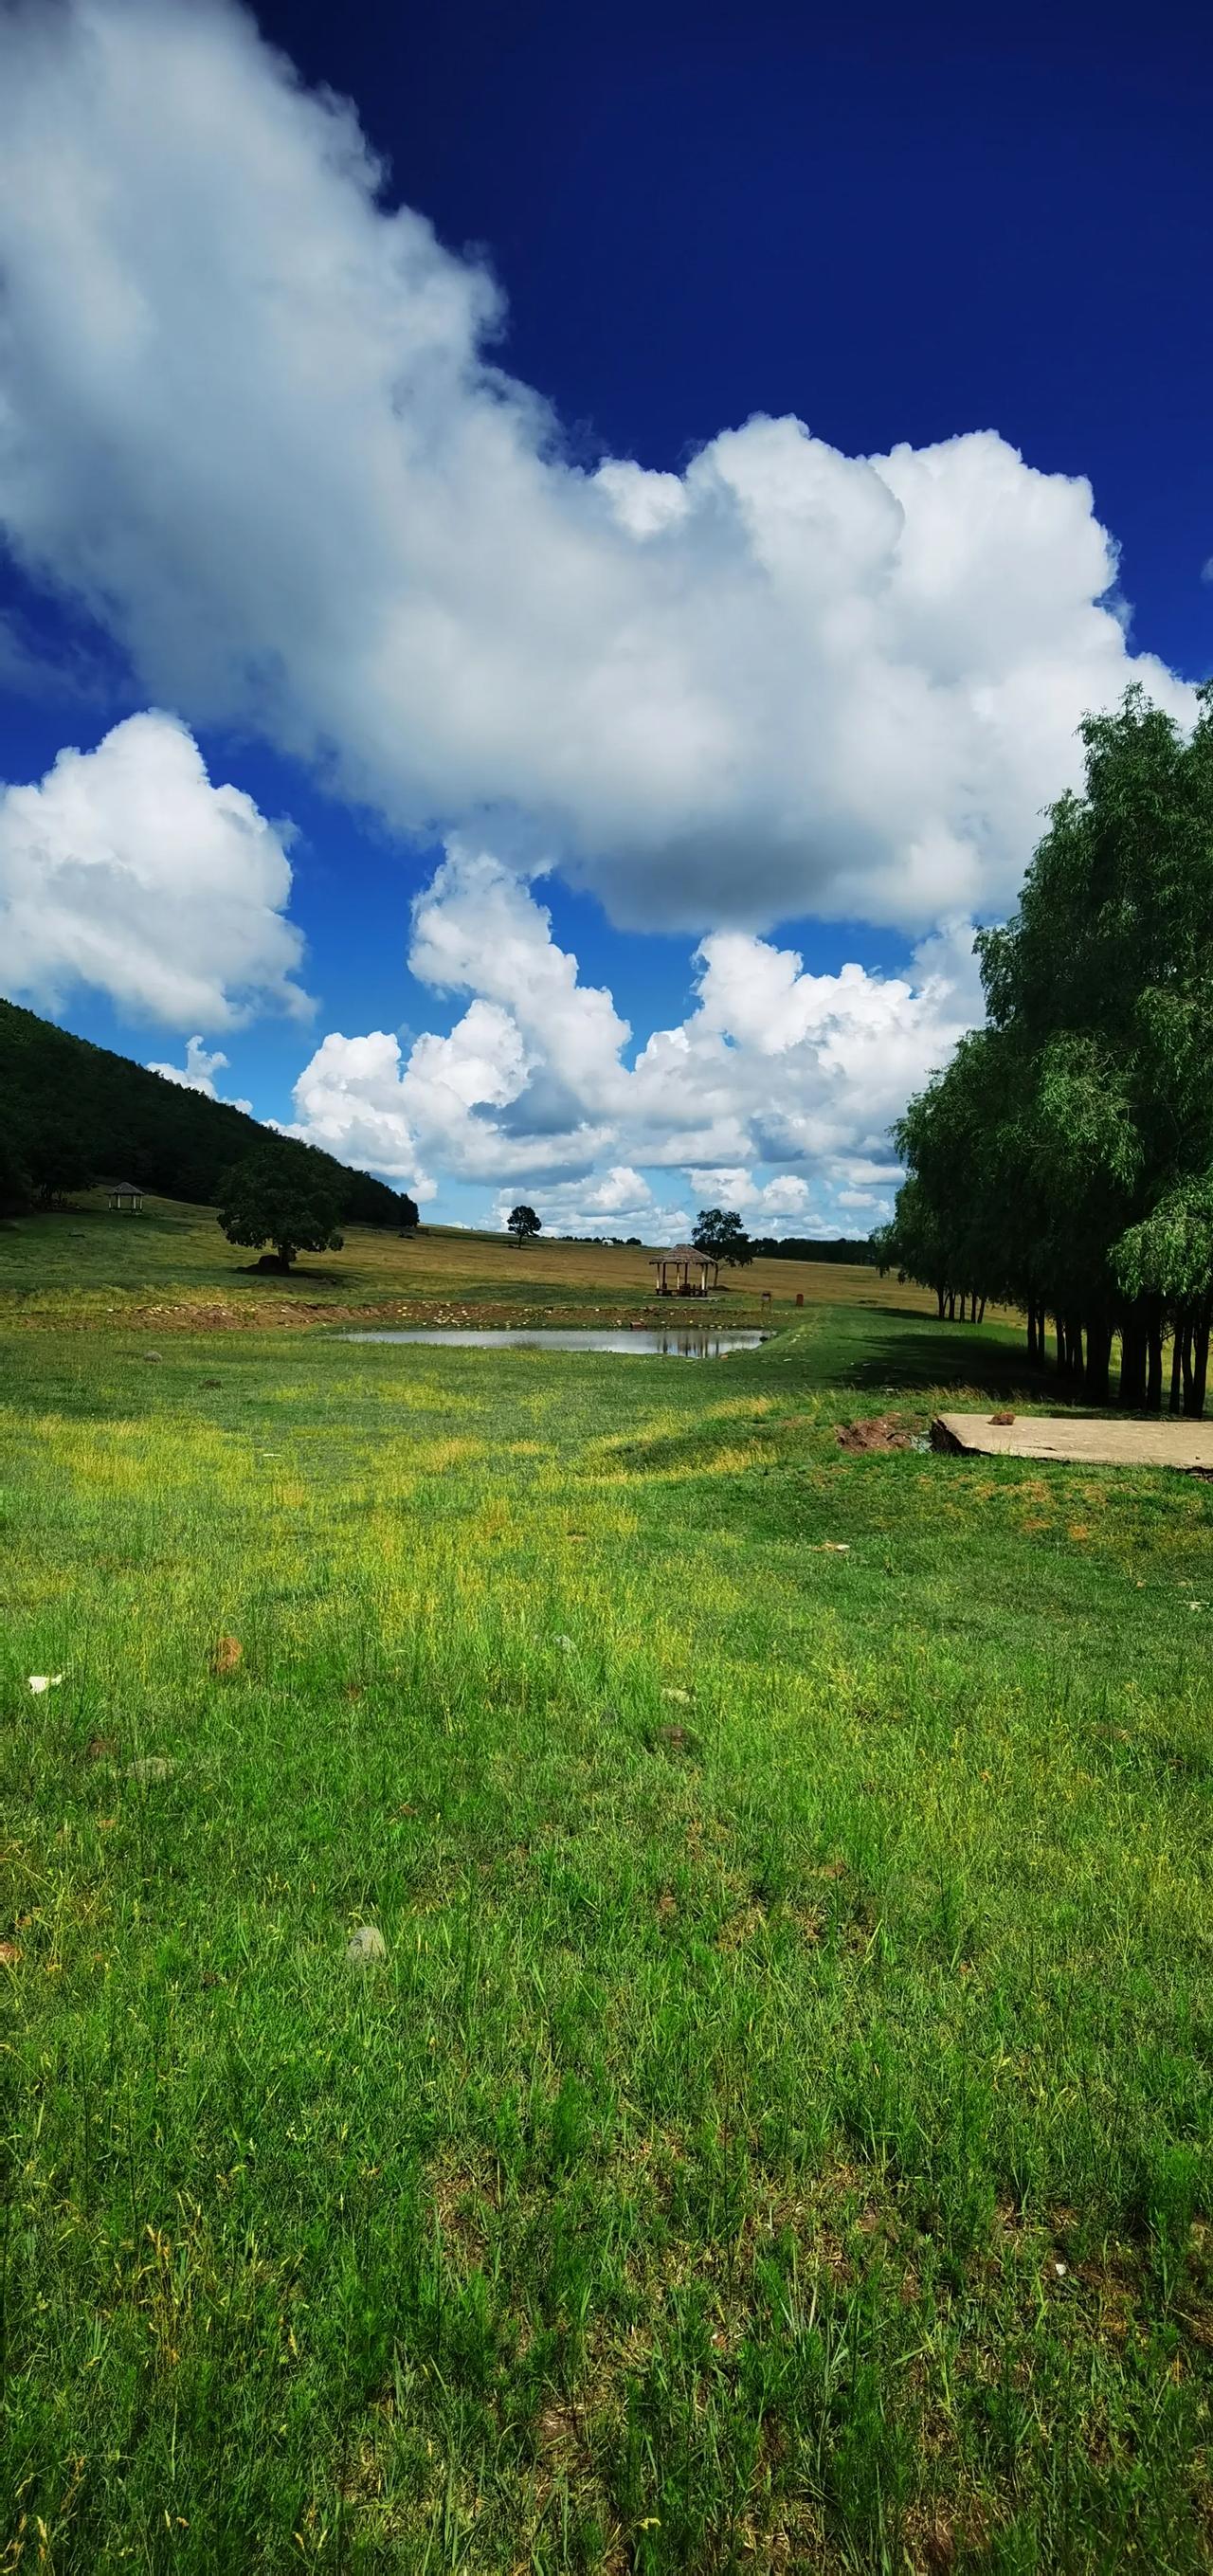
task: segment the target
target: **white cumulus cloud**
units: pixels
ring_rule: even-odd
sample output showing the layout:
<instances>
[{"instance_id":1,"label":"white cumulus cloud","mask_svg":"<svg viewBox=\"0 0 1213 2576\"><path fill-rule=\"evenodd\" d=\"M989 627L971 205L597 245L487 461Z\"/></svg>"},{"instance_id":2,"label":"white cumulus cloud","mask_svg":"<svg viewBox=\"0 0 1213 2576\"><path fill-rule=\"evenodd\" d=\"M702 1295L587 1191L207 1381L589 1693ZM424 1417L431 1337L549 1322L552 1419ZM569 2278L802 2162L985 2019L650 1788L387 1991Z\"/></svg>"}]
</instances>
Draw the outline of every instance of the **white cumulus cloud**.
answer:
<instances>
[{"instance_id":1,"label":"white cumulus cloud","mask_svg":"<svg viewBox=\"0 0 1213 2576\"><path fill-rule=\"evenodd\" d=\"M242 790L211 783L196 743L182 721L150 710L116 726L91 753L65 748L40 783L0 789L0 967L5 993L54 1008L79 985L106 993L118 1007L180 1029L229 1027L268 1007L304 1015L311 1006L293 978L302 958L302 935L284 917L292 876L280 833Z\"/></svg>"},{"instance_id":2,"label":"white cumulus cloud","mask_svg":"<svg viewBox=\"0 0 1213 2576\"><path fill-rule=\"evenodd\" d=\"M1076 720L1139 675L1162 704L1188 715L1192 694L1148 655L1133 655L1111 594L1117 558L1083 478L1041 472L984 425L927 449L849 458L792 418L724 428L677 475L610 458L591 471L571 458L545 405L493 361L502 300L481 266L444 248L422 216L394 202L347 104L307 92L238 10L213 0L64 0L8 12L0 23L0 249L5 275L0 523L27 570L69 588L121 642L147 689L189 716L251 726L404 829L491 830L505 856L553 859L630 924L751 932L816 911L923 930L941 915L1001 908L1015 889L1046 801L1077 775Z\"/></svg>"},{"instance_id":3,"label":"white cumulus cloud","mask_svg":"<svg viewBox=\"0 0 1213 2576\"><path fill-rule=\"evenodd\" d=\"M668 1243L685 1238L693 1220L685 1207L657 1194L642 1174L627 1166L614 1166L583 1182L559 1182L542 1188L542 1225L547 1234L607 1237L639 1236L645 1244ZM503 1229L517 1194L513 1188L498 1191L489 1221Z\"/></svg>"},{"instance_id":4,"label":"white cumulus cloud","mask_svg":"<svg viewBox=\"0 0 1213 2576\"><path fill-rule=\"evenodd\" d=\"M979 991L969 926L957 923L921 942L908 974L893 977L846 964L837 975L807 972L799 953L737 930L708 936L695 953L697 1004L677 1025L654 1031L629 1064L630 1029L603 988L581 984L577 959L554 939L550 914L535 892L482 845L453 847L414 906L411 971L438 990L473 996L450 1033L417 1036L406 1058L397 1036L328 1034L295 1085L296 1134L433 1195L428 1169L495 1186L498 1212L518 1194L542 1194L545 1223L556 1230L666 1235L701 1203L737 1207L753 1231L828 1232L846 1207L862 1207L870 1224L885 1210L897 1178L885 1133L906 1099L979 1013ZM659 1192L649 1175L670 1175Z\"/></svg>"}]
</instances>

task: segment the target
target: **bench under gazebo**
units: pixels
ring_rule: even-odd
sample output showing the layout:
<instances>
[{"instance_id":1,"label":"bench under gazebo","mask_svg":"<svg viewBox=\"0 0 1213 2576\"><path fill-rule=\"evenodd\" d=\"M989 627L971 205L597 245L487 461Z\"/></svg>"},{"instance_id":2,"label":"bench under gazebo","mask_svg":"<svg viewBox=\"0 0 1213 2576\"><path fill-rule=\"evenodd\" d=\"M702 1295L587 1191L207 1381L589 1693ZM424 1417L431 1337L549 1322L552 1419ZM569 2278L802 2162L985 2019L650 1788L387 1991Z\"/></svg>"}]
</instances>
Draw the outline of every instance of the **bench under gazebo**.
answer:
<instances>
[{"instance_id":1,"label":"bench under gazebo","mask_svg":"<svg viewBox=\"0 0 1213 2576\"><path fill-rule=\"evenodd\" d=\"M693 1245L681 1245L658 1252L650 1258L649 1266L657 1271L656 1292L658 1296L706 1296L717 1285L719 1262Z\"/></svg>"},{"instance_id":2,"label":"bench under gazebo","mask_svg":"<svg viewBox=\"0 0 1213 2576\"><path fill-rule=\"evenodd\" d=\"M127 1181L115 1181L109 1185L107 1194L109 1208L118 1212L135 1213L141 1212L143 1204L143 1193L139 1186Z\"/></svg>"}]
</instances>

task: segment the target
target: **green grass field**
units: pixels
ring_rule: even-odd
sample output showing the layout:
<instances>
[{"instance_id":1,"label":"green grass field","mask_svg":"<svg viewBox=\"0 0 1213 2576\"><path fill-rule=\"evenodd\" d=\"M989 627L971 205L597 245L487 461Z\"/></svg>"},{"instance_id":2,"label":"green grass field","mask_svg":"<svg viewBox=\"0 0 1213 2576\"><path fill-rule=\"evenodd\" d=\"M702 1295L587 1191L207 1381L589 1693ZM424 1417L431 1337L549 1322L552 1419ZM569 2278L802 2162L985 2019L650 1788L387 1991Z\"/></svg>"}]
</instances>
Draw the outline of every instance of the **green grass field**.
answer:
<instances>
[{"instance_id":1,"label":"green grass field","mask_svg":"<svg viewBox=\"0 0 1213 2576\"><path fill-rule=\"evenodd\" d=\"M0 1622L4 2425L0 2557L3 2571L641 2571L1199 2571L1211 2564L1210 1902L1210 1497L1194 1478L840 1449L837 1424L878 1411L921 1433L937 1404L1033 1397L1009 1330L941 1329L886 1281L773 1264L779 1333L761 1352L714 1364L348 1346L315 1326L342 1304L484 1312L517 1309L624 1312L645 1294L635 1255L367 1239L325 1265L335 1287L243 1279L212 1220L162 1209L140 1237L81 1214L3 1233ZM382 1932L382 1964L346 1962L358 1925Z\"/></svg>"}]
</instances>

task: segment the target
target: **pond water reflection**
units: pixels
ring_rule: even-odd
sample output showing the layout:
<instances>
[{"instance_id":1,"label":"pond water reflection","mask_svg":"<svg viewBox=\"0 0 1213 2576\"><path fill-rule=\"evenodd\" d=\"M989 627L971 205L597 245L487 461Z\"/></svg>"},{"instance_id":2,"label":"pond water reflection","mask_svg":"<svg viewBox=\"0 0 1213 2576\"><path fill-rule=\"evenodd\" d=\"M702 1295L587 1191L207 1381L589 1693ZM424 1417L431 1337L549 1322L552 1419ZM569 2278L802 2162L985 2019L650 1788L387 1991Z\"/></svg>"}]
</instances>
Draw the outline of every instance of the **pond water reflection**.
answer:
<instances>
[{"instance_id":1,"label":"pond water reflection","mask_svg":"<svg viewBox=\"0 0 1213 2576\"><path fill-rule=\"evenodd\" d=\"M696 1359L718 1358L759 1347L771 1336L758 1330L687 1327L570 1329L518 1328L488 1329L439 1327L342 1333L338 1338L353 1343L424 1344L483 1349L518 1348Z\"/></svg>"}]
</instances>

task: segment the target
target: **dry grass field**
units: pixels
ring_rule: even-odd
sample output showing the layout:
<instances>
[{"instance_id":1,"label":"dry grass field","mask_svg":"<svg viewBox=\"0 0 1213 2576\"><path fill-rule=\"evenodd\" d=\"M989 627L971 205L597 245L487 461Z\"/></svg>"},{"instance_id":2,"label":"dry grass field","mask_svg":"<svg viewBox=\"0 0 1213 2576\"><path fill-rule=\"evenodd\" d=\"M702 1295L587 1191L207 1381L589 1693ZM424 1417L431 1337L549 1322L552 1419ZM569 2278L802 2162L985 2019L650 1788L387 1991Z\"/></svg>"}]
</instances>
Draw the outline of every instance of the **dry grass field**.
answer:
<instances>
[{"instance_id":1,"label":"dry grass field","mask_svg":"<svg viewBox=\"0 0 1213 2576\"><path fill-rule=\"evenodd\" d=\"M160 1319L167 1327L314 1324L347 1310L428 1321L455 1310L487 1321L600 1320L655 1305L648 1249L540 1240L521 1250L506 1236L424 1227L412 1241L366 1228L351 1228L342 1253L302 1257L288 1280L257 1273L253 1256L226 1243L212 1211L151 1197L138 1217L111 1214L101 1193L82 1194L75 1208L0 1223L0 1296L18 1320L74 1320L102 1325ZM746 1322L766 1291L776 1307L825 1302L933 1312L929 1294L863 1267L759 1259L747 1269L724 1272L711 1311Z\"/></svg>"}]
</instances>

